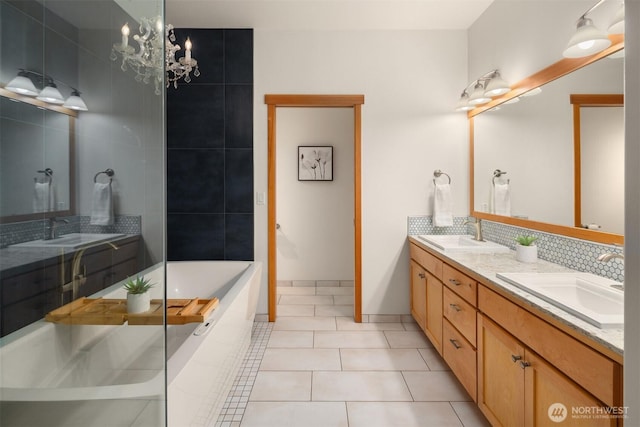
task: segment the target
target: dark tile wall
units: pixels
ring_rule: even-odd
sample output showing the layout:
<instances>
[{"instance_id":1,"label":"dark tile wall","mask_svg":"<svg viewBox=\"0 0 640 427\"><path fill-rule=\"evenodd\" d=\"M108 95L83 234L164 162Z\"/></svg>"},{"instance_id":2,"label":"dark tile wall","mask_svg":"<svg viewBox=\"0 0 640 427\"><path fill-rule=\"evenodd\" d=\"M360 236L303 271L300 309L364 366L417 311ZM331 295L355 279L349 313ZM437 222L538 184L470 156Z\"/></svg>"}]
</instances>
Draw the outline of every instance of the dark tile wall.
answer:
<instances>
[{"instance_id":1,"label":"dark tile wall","mask_svg":"<svg viewBox=\"0 0 640 427\"><path fill-rule=\"evenodd\" d=\"M193 55L198 61L201 75L188 84L180 82L177 89L167 88L167 256L169 261L192 260L254 260L253 161L253 31L249 29L218 30L214 29L175 29L176 40L182 47L188 35L193 43Z\"/></svg>"}]
</instances>

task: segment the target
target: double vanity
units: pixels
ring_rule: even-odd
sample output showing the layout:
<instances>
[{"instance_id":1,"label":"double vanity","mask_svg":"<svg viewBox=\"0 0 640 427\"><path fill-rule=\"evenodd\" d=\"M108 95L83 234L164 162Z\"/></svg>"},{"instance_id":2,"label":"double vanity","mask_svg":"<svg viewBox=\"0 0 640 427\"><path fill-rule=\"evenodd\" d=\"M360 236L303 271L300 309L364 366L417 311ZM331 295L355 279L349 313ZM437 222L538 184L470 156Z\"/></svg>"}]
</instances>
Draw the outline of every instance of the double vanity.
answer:
<instances>
[{"instance_id":1,"label":"double vanity","mask_svg":"<svg viewBox=\"0 0 640 427\"><path fill-rule=\"evenodd\" d=\"M622 406L623 352L623 294L617 282L587 273L580 273L550 262L523 263L516 261L514 251L496 243L474 241L471 236L428 236L409 236L411 281L411 314L491 424L496 426L557 425L552 409L562 404L569 423L584 422L591 426L615 426L621 419L619 410Z\"/></svg>"}]
</instances>

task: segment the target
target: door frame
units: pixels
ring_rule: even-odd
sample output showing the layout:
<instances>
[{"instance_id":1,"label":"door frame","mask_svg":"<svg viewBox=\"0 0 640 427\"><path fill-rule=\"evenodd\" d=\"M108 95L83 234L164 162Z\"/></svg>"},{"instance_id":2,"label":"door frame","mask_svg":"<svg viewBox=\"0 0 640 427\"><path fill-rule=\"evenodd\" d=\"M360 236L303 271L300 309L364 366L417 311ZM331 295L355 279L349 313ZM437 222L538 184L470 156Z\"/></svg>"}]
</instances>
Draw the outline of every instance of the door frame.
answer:
<instances>
[{"instance_id":1,"label":"door frame","mask_svg":"<svg viewBox=\"0 0 640 427\"><path fill-rule=\"evenodd\" d=\"M354 118L354 133L353 137L354 145L354 321L358 323L362 322L362 265L361 254L362 250L361 241L361 107L364 103L364 95L300 95L266 94L265 103L268 107L268 269L268 316L270 322L274 322L276 318L277 277L276 218L276 112L278 107L300 107L353 108Z\"/></svg>"}]
</instances>

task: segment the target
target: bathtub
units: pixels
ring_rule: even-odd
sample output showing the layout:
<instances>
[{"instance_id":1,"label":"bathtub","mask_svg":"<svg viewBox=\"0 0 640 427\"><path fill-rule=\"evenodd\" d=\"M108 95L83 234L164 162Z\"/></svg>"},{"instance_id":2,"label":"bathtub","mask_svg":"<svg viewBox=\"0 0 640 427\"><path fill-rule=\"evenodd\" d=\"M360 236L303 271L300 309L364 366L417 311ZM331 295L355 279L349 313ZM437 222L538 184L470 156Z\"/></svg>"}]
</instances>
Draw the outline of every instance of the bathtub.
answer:
<instances>
[{"instance_id":1,"label":"bathtub","mask_svg":"<svg viewBox=\"0 0 640 427\"><path fill-rule=\"evenodd\" d=\"M63 325L39 321L0 339L0 425L51 426L59 425L108 426L158 426L164 424L165 406L169 426L208 425L215 421L249 345L259 292L262 265L258 262L214 261L185 261L166 263L167 298L220 298L220 304L203 323L176 325L165 326L115 326ZM165 283L164 270L160 265L140 273L158 284ZM121 284L117 284L91 297L126 298ZM163 286L156 286L152 291L152 298L162 298Z\"/></svg>"}]
</instances>

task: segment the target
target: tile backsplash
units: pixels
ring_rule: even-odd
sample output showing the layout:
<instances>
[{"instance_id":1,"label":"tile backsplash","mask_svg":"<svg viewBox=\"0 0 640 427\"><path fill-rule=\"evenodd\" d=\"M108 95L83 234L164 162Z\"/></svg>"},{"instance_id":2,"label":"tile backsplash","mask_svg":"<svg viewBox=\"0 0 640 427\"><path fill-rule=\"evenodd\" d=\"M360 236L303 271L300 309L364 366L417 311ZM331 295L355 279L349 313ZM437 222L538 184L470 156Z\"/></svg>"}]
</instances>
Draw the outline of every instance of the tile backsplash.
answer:
<instances>
[{"instance_id":1,"label":"tile backsplash","mask_svg":"<svg viewBox=\"0 0 640 427\"><path fill-rule=\"evenodd\" d=\"M618 245L609 245L523 228L490 221L482 220L482 226L483 234L485 239L507 246L515 251L515 237L525 234L537 236L538 255L541 259L568 267L575 270L592 273L618 281L624 281L624 261L616 258L608 262L601 262L596 259L599 255L609 252L623 254L623 247ZM408 235L425 234L473 234L472 228L462 224L469 217L455 217L453 227L434 227L431 216L409 216L407 222Z\"/></svg>"},{"instance_id":2,"label":"tile backsplash","mask_svg":"<svg viewBox=\"0 0 640 427\"><path fill-rule=\"evenodd\" d=\"M102 233L141 234L142 225L141 222L141 216L133 215L117 215L113 225L107 226L102 226L90 225L90 216L71 216L57 219L65 219L68 223L59 223L58 228L59 235L63 235L73 233ZM37 220L35 221L30 221L2 224L0 224L0 248L4 248L10 245L35 240L43 239L49 227L48 220Z\"/></svg>"}]
</instances>

